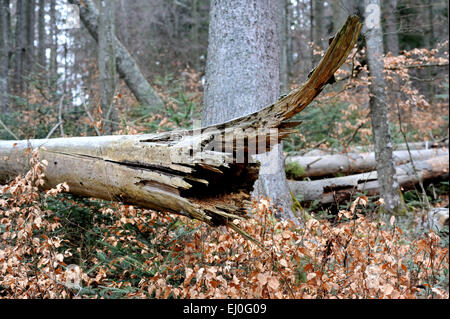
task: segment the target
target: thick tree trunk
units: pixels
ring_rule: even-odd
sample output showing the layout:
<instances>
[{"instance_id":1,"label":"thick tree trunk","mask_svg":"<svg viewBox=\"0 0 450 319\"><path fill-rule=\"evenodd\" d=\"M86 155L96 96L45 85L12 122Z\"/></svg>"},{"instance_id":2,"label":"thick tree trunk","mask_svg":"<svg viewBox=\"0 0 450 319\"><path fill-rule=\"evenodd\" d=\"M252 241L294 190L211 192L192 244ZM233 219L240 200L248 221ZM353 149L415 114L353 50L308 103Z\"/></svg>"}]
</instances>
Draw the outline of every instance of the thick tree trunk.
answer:
<instances>
[{"instance_id":1,"label":"thick tree trunk","mask_svg":"<svg viewBox=\"0 0 450 319\"><path fill-rule=\"evenodd\" d=\"M296 163L302 167L304 172L301 177L317 177L328 176L338 174L352 174L356 173L369 172L376 169L376 164L375 155L372 151L371 153L351 153L331 155L313 156L292 156L286 158L286 163ZM428 150L411 150L411 156L414 161L424 160L438 156L448 155L448 149L432 149ZM396 166L410 161L410 155L407 150L393 152L393 159Z\"/></svg>"},{"instance_id":2,"label":"thick tree trunk","mask_svg":"<svg viewBox=\"0 0 450 319\"><path fill-rule=\"evenodd\" d=\"M103 131L106 135L110 135L117 128L118 116L118 112L117 108L113 103L116 87L116 69L115 46L114 40L115 36L115 0L100 0L99 20L98 55L99 73L100 95L100 103L103 114L102 116L105 121L103 124Z\"/></svg>"},{"instance_id":3,"label":"thick tree trunk","mask_svg":"<svg viewBox=\"0 0 450 319\"><path fill-rule=\"evenodd\" d=\"M395 170L392 155L392 145L389 124L387 98L385 90L386 83L384 75L383 42L380 18L380 0L366 0L366 34L365 34L367 50L368 63L371 77L369 105L370 105L371 119L378 175L381 188L381 195L384 199L385 203L384 207L387 212L396 213L403 209L399 195L399 186L395 176Z\"/></svg>"},{"instance_id":4,"label":"thick tree trunk","mask_svg":"<svg viewBox=\"0 0 450 319\"><path fill-rule=\"evenodd\" d=\"M125 82L140 104L142 105L151 107L156 113L163 104L161 99L145 78L134 59L120 41L114 36L115 49L116 55L116 64L117 70L121 78L123 78ZM98 21L99 13L97 8L92 0L84 0L81 5L79 0L69 0L70 3L78 5L80 9L80 17L83 23L89 31L93 38L98 42Z\"/></svg>"},{"instance_id":5,"label":"thick tree trunk","mask_svg":"<svg viewBox=\"0 0 450 319\"><path fill-rule=\"evenodd\" d=\"M279 75L280 71L279 67L280 55L277 24L279 17L279 2L274 0L264 1L242 0L231 5L231 1L223 0L215 0L211 4L208 52L206 74L206 83L204 95L203 125L210 125L223 122L256 111L263 105L267 105L277 100L280 88ZM262 196L269 197L283 212L284 217L292 218L292 201L287 187L282 156L282 145L274 148L265 159L261 158L263 167L260 172L260 178L255 184L253 195L257 197Z\"/></svg>"},{"instance_id":6,"label":"thick tree trunk","mask_svg":"<svg viewBox=\"0 0 450 319\"><path fill-rule=\"evenodd\" d=\"M288 181L290 187L293 193L303 201L318 201L322 204L329 204L338 201L348 200L350 196L358 192L366 192L370 195L379 194L381 188L377 172L373 171L371 172L341 177L309 181ZM419 177L422 181L438 178L448 178L449 168L449 160L448 156L440 156L421 161L415 162L415 167ZM405 189L410 188L419 183L419 181L410 162L399 166L395 168L396 179L401 187Z\"/></svg>"},{"instance_id":7,"label":"thick tree trunk","mask_svg":"<svg viewBox=\"0 0 450 319\"><path fill-rule=\"evenodd\" d=\"M285 97L261 110L225 123L204 128L200 131L176 131L149 135L84 137L21 141L0 141L0 179L4 180L26 171L29 167L28 155L31 148L38 148L38 159L48 161L45 188L51 187L66 181L72 193L126 202L154 209L186 215L213 225L225 224L229 221L243 216L252 187L258 176L258 164L251 161L252 155L265 152L291 132L289 128L297 124L287 120L302 110L318 95L347 57L358 37L361 26L358 17L350 17L347 22L331 44L326 54L304 86L293 91Z\"/></svg>"},{"instance_id":8,"label":"thick tree trunk","mask_svg":"<svg viewBox=\"0 0 450 319\"><path fill-rule=\"evenodd\" d=\"M386 46L387 52L391 52L393 56L397 56L399 53L399 49L398 30L397 21L395 13L397 6L397 0L383 0L384 9L384 14L386 21L385 26L386 24Z\"/></svg>"},{"instance_id":9,"label":"thick tree trunk","mask_svg":"<svg viewBox=\"0 0 450 319\"><path fill-rule=\"evenodd\" d=\"M0 110L3 114L7 112L9 108L9 63L10 39L9 10L10 0L0 0Z\"/></svg>"}]
</instances>

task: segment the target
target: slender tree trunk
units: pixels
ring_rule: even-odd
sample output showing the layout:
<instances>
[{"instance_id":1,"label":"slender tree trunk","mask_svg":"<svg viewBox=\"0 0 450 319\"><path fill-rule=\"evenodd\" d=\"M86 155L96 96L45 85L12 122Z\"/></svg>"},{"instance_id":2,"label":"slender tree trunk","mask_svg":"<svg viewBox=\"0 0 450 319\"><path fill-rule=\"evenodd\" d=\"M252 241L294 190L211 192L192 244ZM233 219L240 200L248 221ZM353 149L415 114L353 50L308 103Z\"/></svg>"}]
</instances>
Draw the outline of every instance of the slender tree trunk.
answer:
<instances>
[{"instance_id":1,"label":"slender tree trunk","mask_svg":"<svg viewBox=\"0 0 450 319\"><path fill-rule=\"evenodd\" d=\"M46 70L46 58L45 54L46 46L46 36L45 25L46 27L45 18L45 0L39 0L38 23L38 50L37 55L39 66L39 71L42 71L41 72Z\"/></svg>"},{"instance_id":2,"label":"slender tree trunk","mask_svg":"<svg viewBox=\"0 0 450 319\"><path fill-rule=\"evenodd\" d=\"M199 39L199 27L200 23L199 12L198 4L199 6L198 0L192 0L191 2L191 6L192 10L191 15L192 22L191 23L191 37L193 48L193 55L192 53L193 59L193 65L194 70L199 71L200 69L199 60L200 62Z\"/></svg>"},{"instance_id":3,"label":"slender tree trunk","mask_svg":"<svg viewBox=\"0 0 450 319\"><path fill-rule=\"evenodd\" d=\"M58 36L56 10L55 6L57 1L50 1L50 33L51 45L50 68L50 76L49 78L52 83L56 83L57 79L58 65L57 57L58 53L58 39L57 41Z\"/></svg>"},{"instance_id":4,"label":"slender tree trunk","mask_svg":"<svg viewBox=\"0 0 450 319\"><path fill-rule=\"evenodd\" d=\"M385 88L386 84L383 72L384 67L383 52L383 41L380 17L380 11L381 9L379 0L365 0L366 8L365 12L366 16L366 32L365 37L366 41L368 62L371 77L370 92L370 101L369 99L373 135L374 141L374 148L377 165L377 169L380 186L380 194L385 203L384 207L387 212L394 213L400 213L403 209L399 195L399 186L395 176L395 170L392 152L392 147L388 115L388 108Z\"/></svg>"},{"instance_id":5,"label":"slender tree trunk","mask_svg":"<svg viewBox=\"0 0 450 319\"><path fill-rule=\"evenodd\" d=\"M332 11L332 13L333 33L337 32L339 29L343 24L345 22L348 8L347 7L348 0L342 0L340 1L331 1Z\"/></svg>"},{"instance_id":6,"label":"slender tree trunk","mask_svg":"<svg viewBox=\"0 0 450 319\"><path fill-rule=\"evenodd\" d=\"M313 41L316 47L317 45L322 51L325 47L324 34L324 0L314 0L314 15L313 22L314 20L313 27ZM313 64L316 64L320 59L320 55L313 55Z\"/></svg>"},{"instance_id":7,"label":"slender tree trunk","mask_svg":"<svg viewBox=\"0 0 450 319\"><path fill-rule=\"evenodd\" d=\"M9 17L10 4L10 0L0 0L0 110L3 114L7 112L9 108L9 55L10 47L9 49L10 31Z\"/></svg>"},{"instance_id":8,"label":"slender tree trunk","mask_svg":"<svg viewBox=\"0 0 450 319\"><path fill-rule=\"evenodd\" d=\"M386 40L387 52L391 52L396 57L399 53L399 47L398 32L397 19L395 13L397 6L397 0L383 0L384 8L384 13L386 21Z\"/></svg>"},{"instance_id":9,"label":"slender tree trunk","mask_svg":"<svg viewBox=\"0 0 450 319\"><path fill-rule=\"evenodd\" d=\"M288 20L287 22L289 10L288 9L289 2L286 0L280 0L278 3L278 14L279 22L278 26L279 32L280 61L280 90L281 94L286 94L289 90L288 51L288 36L289 38Z\"/></svg>"},{"instance_id":10,"label":"slender tree trunk","mask_svg":"<svg viewBox=\"0 0 450 319\"><path fill-rule=\"evenodd\" d=\"M34 61L35 52L34 51L35 29L35 10L36 4L35 0L27 0L26 3L26 8L27 6L26 13L26 48L27 46L24 66L26 76L32 72Z\"/></svg>"},{"instance_id":11,"label":"slender tree trunk","mask_svg":"<svg viewBox=\"0 0 450 319\"><path fill-rule=\"evenodd\" d=\"M272 103L279 97L279 55L277 22L278 18L278 0L263 1L245 0L232 3L226 0L214 0L211 4L208 55L206 73L206 83L204 97L203 126L219 123L248 113L257 111L260 106ZM270 197L274 203L283 209L285 218L293 218L291 209L292 201L286 181L281 143L266 155L268 160L261 159L263 167L260 172L260 176L254 187L253 197L263 196Z\"/></svg>"},{"instance_id":12,"label":"slender tree trunk","mask_svg":"<svg viewBox=\"0 0 450 319\"><path fill-rule=\"evenodd\" d=\"M116 86L116 70L115 47L114 36L115 38L115 0L100 0L98 38L98 54L99 72L100 76L99 80L100 86L100 101L103 117L106 121L103 126L104 133L109 135L117 128L118 114L117 107L113 103Z\"/></svg>"},{"instance_id":13,"label":"slender tree trunk","mask_svg":"<svg viewBox=\"0 0 450 319\"><path fill-rule=\"evenodd\" d=\"M24 75L24 64L26 53L26 26L25 22L26 14L26 0L17 0L16 14L15 37L15 52L14 79L14 83L13 88L16 95L21 95L24 91L24 86L25 86L23 77Z\"/></svg>"},{"instance_id":14,"label":"slender tree trunk","mask_svg":"<svg viewBox=\"0 0 450 319\"><path fill-rule=\"evenodd\" d=\"M117 71L121 78L123 78L125 82L140 104L151 107L156 113L163 104L161 99L150 85L140 70L137 64L131 55L119 40L114 36L116 59L116 63ZM83 23L96 41L98 41L98 20L99 14L97 8L92 0L83 0L81 5L79 0L69 0L70 3L78 5L80 9L80 17Z\"/></svg>"}]
</instances>

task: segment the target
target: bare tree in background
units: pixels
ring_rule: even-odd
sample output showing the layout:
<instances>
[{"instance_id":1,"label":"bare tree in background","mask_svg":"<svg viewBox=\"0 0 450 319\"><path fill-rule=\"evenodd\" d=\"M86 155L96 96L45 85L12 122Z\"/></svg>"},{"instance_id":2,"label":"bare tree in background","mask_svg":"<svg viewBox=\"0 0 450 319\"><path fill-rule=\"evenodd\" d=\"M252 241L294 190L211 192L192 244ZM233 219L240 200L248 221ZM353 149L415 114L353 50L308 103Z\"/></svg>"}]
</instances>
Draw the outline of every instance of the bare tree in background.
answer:
<instances>
[{"instance_id":1,"label":"bare tree in background","mask_svg":"<svg viewBox=\"0 0 450 319\"><path fill-rule=\"evenodd\" d=\"M255 0L244 0L236 2L228 0L213 0L211 4L209 34L209 39L202 125L205 126L222 122L253 112L276 101L279 96L279 53L277 22L278 18L278 0L263 1ZM272 161L263 161L259 179L255 182L253 196L257 197L263 195L271 198L274 203L285 211L282 217L293 219L292 210L292 201L286 181L281 143L270 152L269 157ZM264 168L271 165L277 165L274 173L264 174Z\"/></svg>"},{"instance_id":2,"label":"bare tree in background","mask_svg":"<svg viewBox=\"0 0 450 319\"><path fill-rule=\"evenodd\" d=\"M386 21L385 25L386 27L386 41L387 51L392 53L396 57L399 53L399 47L398 32L397 19L395 14L397 6L397 0L387 0L383 1L383 11Z\"/></svg>"},{"instance_id":3,"label":"bare tree in background","mask_svg":"<svg viewBox=\"0 0 450 319\"><path fill-rule=\"evenodd\" d=\"M36 0L26 0L26 16L25 20L26 30L26 51L24 65L24 71L27 76L33 71L34 57L34 53L35 27L35 20L36 15L35 12L36 4Z\"/></svg>"},{"instance_id":4,"label":"bare tree in background","mask_svg":"<svg viewBox=\"0 0 450 319\"><path fill-rule=\"evenodd\" d=\"M280 54L280 90L282 94L286 94L289 90L289 68L288 64L289 44L289 23L288 19L289 15L289 9L288 11L289 1L287 0L280 0L278 3L278 19L279 17L278 26L279 32Z\"/></svg>"},{"instance_id":5,"label":"bare tree in background","mask_svg":"<svg viewBox=\"0 0 450 319\"><path fill-rule=\"evenodd\" d=\"M385 201L384 207L387 212L394 213L399 213L402 209L399 193L399 186L395 176L395 169L392 154L392 146L388 115L388 110L387 99L385 90L386 84L383 72L384 68L383 52L383 41L380 17L380 0L365 0L365 37L367 49L367 55L371 78L369 103L370 107L375 156L377 164L377 170L380 187L380 195Z\"/></svg>"},{"instance_id":6,"label":"bare tree in background","mask_svg":"<svg viewBox=\"0 0 450 319\"><path fill-rule=\"evenodd\" d=\"M0 110L2 113L6 113L8 109L9 103L9 53L10 47L9 43L10 39L10 10L9 12L10 0L0 0Z\"/></svg>"},{"instance_id":7,"label":"bare tree in background","mask_svg":"<svg viewBox=\"0 0 450 319\"><path fill-rule=\"evenodd\" d=\"M45 0L39 0L38 19L38 47L37 58L39 66L39 71L44 71L46 66L46 62L45 51L46 47L45 14Z\"/></svg>"},{"instance_id":8,"label":"bare tree in background","mask_svg":"<svg viewBox=\"0 0 450 319\"><path fill-rule=\"evenodd\" d=\"M324 0L314 0L313 11L313 22L312 26L313 30L312 32L314 45L319 47L321 49L325 49L324 32ZM320 59L320 55L313 55L313 64L315 65Z\"/></svg>"},{"instance_id":9,"label":"bare tree in background","mask_svg":"<svg viewBox=\"0 0 450 319\"><path fill-rule=\"evenodd\" d=\"M100 95L100 102L105 122L103 127L105 134L110 134L117 128L116 124L118 120L118 111L113 102L116 86L116 69L115 46L114 40L115 38L115 28L114 24L115 18L115 0L101 0L100 3L98 32L98 53L99 73Z\"/></svg>"},{"instance_id":10,"label":"bare tree in background","mask_svg":"<svg viewBox=\"0 0 450 319\"><path fill-rule=\"evenodd\" d=\"M26 39L27 41L26 32L26 0L18 0L16 6L16 13L15 36L15 50L14 59L15 63L14 66L13 89L16 94L21 94L24 90L24 85L25 85L23 77L24 75L24 64L26 52Z\"/></svg>"}]
</instances>

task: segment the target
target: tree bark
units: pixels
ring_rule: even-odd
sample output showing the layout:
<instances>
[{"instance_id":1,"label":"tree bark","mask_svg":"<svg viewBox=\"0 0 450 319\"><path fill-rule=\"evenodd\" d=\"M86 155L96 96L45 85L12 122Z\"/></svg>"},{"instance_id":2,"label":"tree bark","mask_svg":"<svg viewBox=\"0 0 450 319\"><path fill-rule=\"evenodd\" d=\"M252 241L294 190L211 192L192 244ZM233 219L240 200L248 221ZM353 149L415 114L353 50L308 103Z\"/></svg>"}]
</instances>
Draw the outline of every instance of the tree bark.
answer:
<instances>
[{"instance_id":1,"label":"tree bark","mask_svg":"<svg viewBox=\"0 0 450 319\"><path fill-rule=\"evenodd\" d=\"M368 195L373 195L381 193L381 187L377 172L373 171L365 173L341 177L309 181L288 181L290 187L293 193L303 201L318 201L322 204L329 204L338 201L347 200L357 192L367 192ZM449 168L449 160L448 156L439 156L414 163L420 180L428 180L438 178L448 178ZM399 166L395 168L395 175L400 186L405 189L410 188L419 183L419 181L410 162Z\"/></svg>"},{"instance_id":2,"label":"tree bark","mask_svg":"<svg viewBox=\"0 0 450 319\"><path fill-rule=\"evenodd\" d=\"M100 0L98 39L98 55L99 73L100 95L100 103L103 114L102 116L105 121L103 124L103 132L108 135L117 129L118 115L117 107L113 103L116 87L116 69L115 46L114 40L115 34L115 0Z\"/></svg>"},{"instance_id":3,"label":"tree bark","mask_svg":"<svg viewBox=\"0 0 450 319\"><path fill-rule=\"evenodd\" d=\"M263 109L224 123L207 127L201 130L175 131L156 134L125 136L80 137L21 141L0 141L0 179L4 180L29 170L29 148L38 148L38 160L47 160L46 182L42 187L49 188L66 181L72 193L125 202L144 207L181 214L214 225L223 225L235 219L244 217L251 189L258 176L259 164L251 161L252 155L265 152L291 132L290 128L300 123L287 121L303 109L319 94L338 68L343 64L358 38L361 26L358 18L354 16L349 18L330 46L323 59L302 87L292 91L288 95Z\"/></svg>"},{"instance_id":4,"label":"tree bark","mask_svg":"<svg viewBox=\"0 0 450 319\"><path fill-rule=\"evenodd\" d=\"M131 55L115 35L114 40L116 56L115 55L117 71L123 79L140 104L144 106L148 106L155 112L159 111L163 103L161 99L150 85L140 70L137 64ZM81 5L79 0L69 0L70 3L78 5L80 9L80 17L83 23L89 31L93 38L98 42L98 19L99 13L97 8L92 0L84 0Z\"/></svg>"},{"instance_id":5,"label":"tree bark","mask_svg":"<svg viewBox=\"0 0 450 319\"><path fill-rule=\"evenodd\" d=\"M371 152L369 153L351 153L330 155L312 156L292 156L286 158L286 163L296 163L303 168L303 173L300 177L318 177L329 176L337 174L352 174L356 173L369 172L376 169L375 153ZM411 158L415 161L423 160L439 156L448 155L448 149L441 149L417 150L411 150ZM407 150L393 152L393 159L396 166L410 161L410 155Z\"/></svg>"},{"instance_id":6,"label":"tree bark","mask_svg":"<svg viewBox=\"0 0 450 319\"><path fill-rule=\"evenodd\" d=\"M4 114L8 112L9 106L9 69L10 37L10 26L9 21L10 0L0 0L0 111Z\"/></svg>"},{"instance_id":7,"label":"tree bark","mask_svg":"<svg viewBox=\"0 0 450 319\"><path fill-rule=\"evenodd\" d=\"M385 89L386 84L384 75L383 42L380 18L380 0L366 0L366 8L365 12L366 16L366 31L365 35L366 41L368 62L371 78L369 103L376 160L380 186L380 191L385 203L384 207L387 212L392 213L396 213L404 209L399 196L399 186L395 176L395 171L392 154L392 146L389 123L387 99Z\"/></svg>"}]
</instances>

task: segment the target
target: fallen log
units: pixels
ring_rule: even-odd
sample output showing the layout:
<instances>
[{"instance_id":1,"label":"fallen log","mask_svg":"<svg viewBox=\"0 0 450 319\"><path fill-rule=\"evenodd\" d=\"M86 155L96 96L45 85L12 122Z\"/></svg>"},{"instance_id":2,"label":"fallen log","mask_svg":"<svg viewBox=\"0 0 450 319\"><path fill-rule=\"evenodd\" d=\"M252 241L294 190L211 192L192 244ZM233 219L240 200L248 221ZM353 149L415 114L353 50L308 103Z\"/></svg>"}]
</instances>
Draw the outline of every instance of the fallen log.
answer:
<instances>
[{"instance_id":1,"label":"fallen log","mask_svg":"<svg viewBox=\"0 0 450 319\"><path fill-rule=\"evenodd\" d=\"M393 150L407 150L409 146L410 151L411 150L424 150L440 148L448 148L449 144L448 142L448 138L444 138L444 139L437 141L430 141L416 142L396 144L393 145ZM370 146L354 146L350 148L350 151L355 152L373 151L373 145L368 145Z\"/></svg>"},{"instance_id":2,"label":"fallen log","mask_svg":"<svg viewBox=\"0 0 450 319\"><path fill-rule=\"evenodd\" d=\"M203 221L211 225L222 225L233 219L245 216L246 202L254 182L258 176L259 164L252 161L252 154L260 154L269 150L291 131L291 127L300 123L287 120L305 108L322 90L345 60L356 42L362 25L357 16L350 16L332 41L326 53L305 84L301 87L292 91L285 97L257 112L220 124L197 130L185 130L143 135L59 138L42 140L14 141L0 141L0 181L25 172L29 169L28 153L33 149L38 149L38 160L47 160L46 180L42 188L49 188L63 182L68 183L71 192L75 194L125 202L156 210L172 212Z\"/></svg>"},{"instance_id":3,"label":"fallen log","mask_svg":"<svg viewBox=\"0 0 450 319\"><path fill-rule=\"evenodd\" d=\"M298 164L301 168L301 175L295 177L318 177L329 176L337 174L343 174L347 175L356 173L369 172L376 169L376 164L375 155L372 151L371 153L350 153L330 155L310 156L291 156L286 158L286 164ZM415 161L423 160L438 156L448 155L448 149L444 148L439 149L417 150L411 150L411 158ZM396 165L400 165L410 161L410 155L407 150L393 151L393 159Z\"/></svg>"},{"instance_id":4,"label":"fallen log","mask_svg":"<svg viewBox=\"0 0 450 319\"><path fill-rule=\"evenodd\" d=\"M329 204L344 198L347 199L353 194L357 192L367 192L368 195L374 195L378 193L379 184L378 183L376 170L371 172L341 177L310 181L288 181L289 186L294 195L298 196L301 201L318 201L322 204ZM413 163L417 172L417 176L411 163L404 164L396 167L396 173L398 182L402 189L407 189L412 187L419 182L419 178L424 181L436 178L447 178L449 171L449 160L448 156L440 156Z\"/></svg>"}]
</instances>

